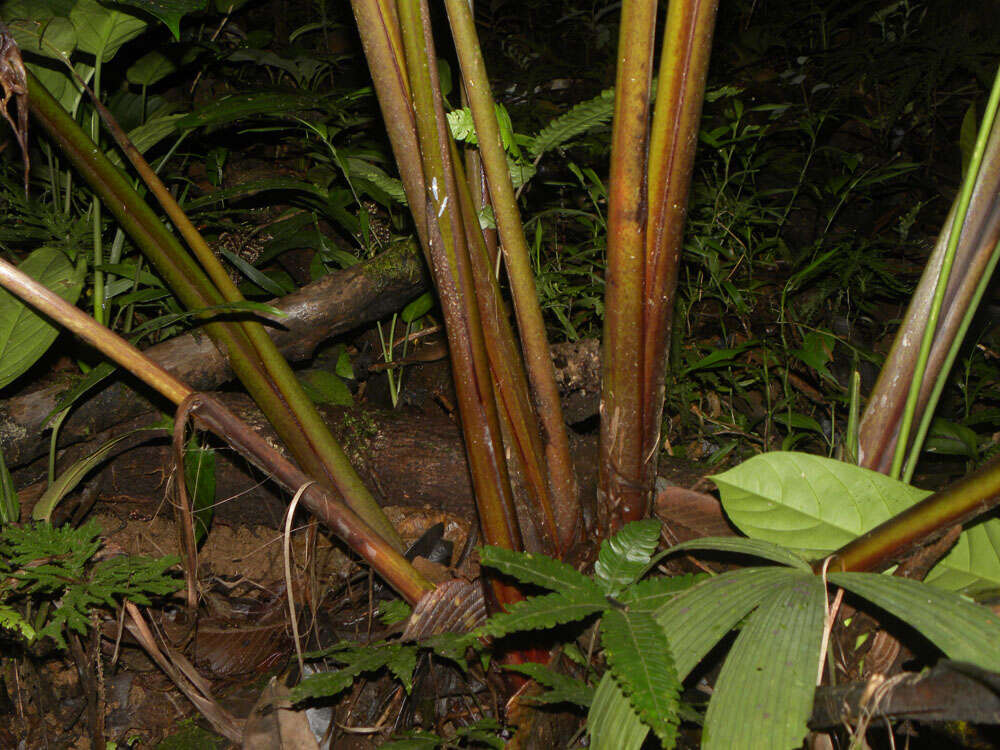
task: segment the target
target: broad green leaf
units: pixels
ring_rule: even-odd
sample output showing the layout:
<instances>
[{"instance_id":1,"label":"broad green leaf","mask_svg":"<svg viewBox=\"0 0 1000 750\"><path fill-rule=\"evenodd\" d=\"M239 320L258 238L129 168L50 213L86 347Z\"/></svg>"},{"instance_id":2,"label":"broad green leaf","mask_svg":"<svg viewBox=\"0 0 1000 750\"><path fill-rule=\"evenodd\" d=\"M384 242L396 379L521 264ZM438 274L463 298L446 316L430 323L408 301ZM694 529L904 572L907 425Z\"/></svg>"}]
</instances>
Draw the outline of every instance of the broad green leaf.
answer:
<instances>
[{"instance_id":1,"label":"broad green leaf","mask_svg":"<svg viewBox=\"0 0 1000 750\"><path fill-rule=\"evenodd\" d=\"M836 549L926 497L929 493L870 470L831 459L799 453L773 452L755 456L729 471L710 477L719 487L724 510L735 525L748 536L773 542L794 549L823 552Z\"/></svg>"},{"instance_id":2,"label":"broad green leaf","mask_svg":"<svg viewBox=\"0 0 1000 750\"><path fill-rule=\"evenodd\" d=\"M595 689L582 681L565 675L543 664L527 662L520 664L503 665L505 669L523 674L534 680L547 689L543 694L529 696L531 701L544 704L548 704L564 702L588 708L592 703L594 697Z\"/></svg>"},{"instance_id":3,"label":"broad green leaf","mask_svg":"<svg viewBox=\"0 0 1000 750\"><path fill-rule=\"evenodd\" d=\"M142 10L159 19L171 32L176 40L180 40L180 31L179 26L181 18L186 15L205 9L207 5L207 0L118 0L121 4L131 6Z\"/></svg>"},{"instance_id":4,"label":"broad green leaf","mask_svg":"<svg viewBox=\"0 0 1000 750\"><path fill-rule=\"evenodd\" d=\"M19 10L4 6L6 18L14 19L9 26L9 30L23 53L31 53L60 60L68 58L75 50L77 38L76 29L69 19L63 15L52 16L42 15L46 12L40 9L33 18L21 14Z\"/></svg>"},{"instance_id":5,"label":"broad green leaf","mask_svg":"<svg viewBox=\"0 0 1000 750\"><path fill-rule=\"evenodd\" d=\"M829 581L869 601L892 614L918 631L952 659L970 662L992 671L1000 671L1000 619L988 608L973 603L952 592L944 591L920 582L897 577L863 573L836 573L829 576Z\"/></svg>"},{"instance_id":6,"label":"broad green leaf","mask_svg":"<svg viewBox=\"0 0 1000 750\"><path fill-rule=\"evenodd\" d=\"M147 28L147 22L136 15L111 8L101 4L95 0L77 0L68 16L77 30L77 43L80 50L96 56L99 62L109 62L123 45L139 36Z\"/></svg>"},{"instance_id":7,"label":"broad green leaf","mask_svg":"<svg viewBox=\"0 0 1000 750\"><path fill-rule=\"evenodd\" d=\"M157 50L152 50L138 60L127 69L126 78L130 83L141 86L150 86L176 71L177 67L173 61Z\"/></svg>"},{"instance_id":8,"label":"broad green leaf","mask_svg":"<svg viewBox=\"0 0 1000 750\"><path fill-rule=\"evenodd\" d=\"M723 505L731 520L743 531L756 539L773 542L808 555L819 556L832 551L923 499L931 493L857 466L808 454L774 452L757 456L726 472L711 477L719 487ZM971 593L1000 587L1000 520L991 519L964 532L955 546L929 573L926 580L941 588ZM792 564L787 560L768 555L771 560ZM696 545L706 542L701 538L690 543Z\"/></svg>"},{"instance_id":9,"label":"broad green leaf","mask_svg":"<svg viewBox=\"0 0 1000 750\"><path fill-rule=\"evenodd\" d=\"M748 613L776 591L782 590L804 573L786 568L750 568L722 574L703 582L680 594L654 613L655 618L668 637L679 680L683 680L705 655Z\"/></svg>"},{"instance_id":10,"label":"broad green leaf","mask_svg":"<svg viewBox=\"0 0 1000 750\"><path fill-rule=\"evenodd\" d=\"M603 594L598 586L589 578L567 564L548 557L516 552L493 546L485 546L480 550L481 564L496 569L525 583L533 584L571 596L581 596L587 598L600 598L603 602Z\"/></svg>"},{"instance_id":11,"label":"broad green leaf","mask_svg":"<svg viewBox=\"0 0 1000 750\"><path fill-rule=\"evenodd\" d=\"M590 746L591 750L638 750L642 745L649 730L635 711L610 672L606 672L598 685L587 719L587 730L591 739Z\"/></svg>"},{"instance_id":12,"label":"broad green leaf","mask_svg":"<svg viewBox=\"0 0 1000 750\"><path fill-rule=\"evenodd\" d=\"M302 374L300 381L308 397L316 404L330 404L342 406L352 406L354 402L352 393L343 380L334 373L321 370L312 370Z\"/></svg>"},{"instance_id":13,"label":"broad green leaf","mask_svg":"<svg viewBox=\"0 0 1000 750\"><path fill-rule=\"evenodd\" d=\"M769 750L799 747L807 731L807 721L811 711L820 654L825 608L825 591L821 579L811 574L791 571L780 588L769 593L744 625L725 661L706 715L703 737L704 750Z\"/></svg>"},{"instance_id":14,"label":"broad green leaf","mask_svg":"<svg viewBox=\"0 0 1000 750\"><path fill-rule=\"evenodd\" d=\"M58 329L15 296L5 290L0 290L0 388L7 385L26 371L46 352L58 335ZM82 288L83 264L75 268L63 252L51 247L40 247L19 264L19 269L57 294L71 304L76 302Z\"/></svg>"},{"instance_id":15,"label":"broad green leaf","mask_svg":"<svg viewBox=\"0 0 1000 750\"><path fill-rule=\"evenodd\" d=\"M122 442L131 438L137 434L144 432L161 434L161 430L142 428L127 432L105 443L89 455L80 459L62 473L46 490L33 508L32 515L34 520L50 522L52 512L61 500L78 485L81 480L92 470L108 458L116 447Z\"/></svg>"},{"instance_id":16,"label":"broad green leaf","mask_svg":"<svg viewBox=\"0 0 1000 750\"><path fill-rule=\"evenodd\" d=\"M498 638L513 632L537 629L545 629L569 622L577 621L601 611L608 603L596 588L589 597L577 593L573 596L556 593L534 597L515 603L507 611L492 615L480 629L481 633Z\"/></svg>"},{"instance_id":17,"label":"broad green leaf","mask_svg":"<svg viewBox=\"0 0 1000 750\"><path fill-rule=\"evenodd\" d=\"M633 583L645 572L658 542L662 526L660 521L649 519L628 524L617 533L601 543L599 556L594 569L594 578L608 596L618 596L624 588Z\"/></svg>"},{"instance_id":18,"label":"broad green leaf","mask_svg":"<svg viewBox=\"0 0 1000 750\"><path fill-rule=\"evenodd\" d=\"M427 314L433 307L435 300L434 295L430 292L425 292L409 303L405 306L400 314L401 319L406 323L412 323Z\"/></svg>"},{"instance_id":19,"label":"broad green leaf","mask_svg":"<svg viewBox=\"0 0 1000 750\"><path fill-rule=\"evenodd\" d=\"M699 550L710 550L745 555L773 561L783 565L800 569L804 571L811 571L810 565L800 557L790 552L782 546L758 539L749 539L734 537L703 537L676 545L658 555L657 559L680 551Z\"/></svg>"},{"instance_id":20,"label":"broad green leaf","mask_svg":"<svg viewBox=\"0 0 1000 750\"><path fill-rule=\"evenodd\" d=\"M1000 589L1000 519L993 518L984 522L979 523L964 531L947 555L934 566L925 578L925 582L939 588L969 595L976 594L988 590Z\"/></svg>"},{"instance_id":21,"label":"broad green leaf","mask_svg":"<svg viewBox=\"0 0 1000 750\"><path fill-rule=\"evenodd\" d=\"M81 94L76 85L63 70L29 63L25 66L33 73L63 108L70 112L75 110L81 98ZM73 66L75 72L85 80L89 79L93 72L93 68L83 63L78 63Z\"/></svg>"},{"instance_id":22,"label":"broad green leaf","mask_svg":"<svg viewBox=\"0 0 1000 750\"><path fill-rule=\"evenodd\" d=\"M666 635L650 614L643 612L627 612L617 609L609 609L604 614L601 624L601 640L614 676L643 720L666 746L673 746L679 721L677 713L680 687Z\"/></svg>"}]
</instances>

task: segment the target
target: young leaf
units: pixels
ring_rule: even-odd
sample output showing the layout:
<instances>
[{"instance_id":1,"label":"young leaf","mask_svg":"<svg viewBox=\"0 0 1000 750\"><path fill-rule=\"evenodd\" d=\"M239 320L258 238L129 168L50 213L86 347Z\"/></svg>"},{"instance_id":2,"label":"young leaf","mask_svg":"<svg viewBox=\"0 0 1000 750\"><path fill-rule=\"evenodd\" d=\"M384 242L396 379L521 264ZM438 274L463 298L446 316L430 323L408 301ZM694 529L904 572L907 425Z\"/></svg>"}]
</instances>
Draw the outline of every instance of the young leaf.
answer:
<instances>
[{"instance_id":1,"label":"young leaf","mask_svg":"<svg viewBox=\"0 0 1000 750\"><path fill-rule=\"evenodd\" d=\"M606 672L599 683L587 720L587 730L591 740L590 747L594 750L638 750L642 745L648 733L649 729L642 721L610 673Z\"/></svg>"},{"instance_id":2,"label":"young leaf","mask_svg":"<svg viewBox=\"0 0 1000 750\"><path fill-rule=\"evenodd\" d=\"M214 513L216 483L215 460L215 450L200 446L196 438L192 437L188 444L184 458L184 471L187 494L191 499L194 518L196 543L200 543L208 533Z\"/></svg>"},{"instance_id":3,"label":"young leaf","mask_svg":"<svg viewBox=\"0 0 1000 750\"><path fill-rule=\"evenodd\" d=\"M602 610L609 602L596 590L589 596L578 594L576 596L558 593L534 597L515 603L507 611L492 615L480 629L481 633L498 638L513 632L536 629L543 629L582 619Z\"/></svg>"},{"instance_id":4,"label":"young leaf","mask_svg":"<svg viewBox=\"0 0 1000 750\"><path fill-rule=\"evenodd\" d=\"M917 630L952 659L968 661L993 671L1000 671L1000 619L988 608L972 603L953 593L937 589L921 582L895 577L863 573L836 573L829 576L830 582L864 598L889 612Z\"/></svg>"},{"instance_id":5,"label":"young leaf","mask_svg":"<svg viewBox=\"0 0 1000 750\"><path fill-rule=\"evenodd\" d=\"M678 677L682 681L712 647L749 612L775 591L780 591L803 573L785 568L751 568L726 573L705 581L678 595L656 612L654 616L667 635L674 658Z\"/></svg>"},{"instance_id":6,"label":"young leaf","mask_svg":"<svg viewBox=\"0 0 1000 750\"><path fill-rule=\"evenodd\" d=\"M77 486L80 481L93 469L108 458L116 447L122 442L132 438L138 433L147 432L152 437L161 431L142 428L128 432L108 441L89 455L80 459L67 469L47 488L32 510L32 516L34 520L43 521L50 521L52 513L60 501Z\"/></svg>"},{"instance_id":7,"label":"young leaf","mask_svg":"<svg viewBox=\"0 0 1000 750\"><path fill-rule=\"evenodd\" d=\"M816 673L822 639L825 593L821 579L815 575L789 570L789 574L780 588L769 593L743 627L725 661L706 715L702 746L707 750L763 750L798 747L807 731L807 722L813 702Z\"/></svg>"},{"instance_id":8,"label":"young leaf","mask_svg":"<svg viewBox=\"0 0 1000 750\"><path fill-rule=\"evenodd\" d=\"M679 721L677 713L680 687L666 635L650 614L642 612L628 612L617 609L608 609L601 622L601 636L606 656L616 679L645 723L650 726L665 746L673 746Z\"/></svg>"},{"instance_id":9,"label":"young leaf","mask_svg":"<svg viewBox=\"0 0 1000 750\"><path fill-rule=\"evenodd\" d=\"M599 597L603 602L603 594L600 588L590 579L571 566L548 557L516 552L493 546L484 546L481 550L481 564L499 570L503 573L512 576L521 582L532 584L564 594L568 597L582 596L586 598Z\"/></svg>"},{"instance_id":10,"label":"young leaf","mask_svg":"<svg viewBox=\"0 0 1000 750\"><path fill-rule=\"evenodd\" d=\"M594 569L594 578L608 596L618 596L622 590L637 580L646 570L659 539L661 525L658 520L649 519L628 524L612 537L603 541L600 548L599 557Z\"/></svg>"}]
</instances>

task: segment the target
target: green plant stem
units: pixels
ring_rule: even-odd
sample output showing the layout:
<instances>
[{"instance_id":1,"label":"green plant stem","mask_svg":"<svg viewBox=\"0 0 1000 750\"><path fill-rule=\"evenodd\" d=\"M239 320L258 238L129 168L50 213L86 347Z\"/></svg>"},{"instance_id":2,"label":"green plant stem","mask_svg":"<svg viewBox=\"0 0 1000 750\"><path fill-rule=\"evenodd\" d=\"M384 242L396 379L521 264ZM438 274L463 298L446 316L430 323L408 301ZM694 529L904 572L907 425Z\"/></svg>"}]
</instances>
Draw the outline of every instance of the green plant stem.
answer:
<instances>
[{"instance_id":1,"label":"green plant stem","mask_svg":"<svg viewBox=\"0 0 1000 750\"><path fill-rule=\"evenodd\" d=\"M619 62L616 76L608 212L608 237L603 344L598 512L603 529L616 530L628 519L640 518L646 513L650 500L649 489L643 485L645 463L655 457L644 455L640 437L643 420L643 282L647 205L645 193L653 51L657 3L649 0L623 0L618 48Z\"/></svg>"},{"instance_id":2,"label":"green plant stem","mask_svg":"<svg viewBox=\"0 0 1000 750\"><path fill-rule=\"evenodd\" d=\"M403 0L398 4L407 68L410 80L424 178L428 187L425 216L413 214L417 224L424 223L429 241L426 249L437 286L445 319L461 421L484 541L508 549L521 550L522 542L512 496L481 322L476 301L450 149L450 139L436 82L436 62L431 39L426 5L418 0ZM492 586L495 597L503 604L519 597L515 590L495 580Z\"/></svg>"},{"instance_id":3,"label":"green plant stem","mask_svg":"<svg viewBox=\"0 0 1000 750\"><path fill-rule=\"evenodd\" d=\"M486 175L510 285L527 372L546 442L544 447L561 548L568 548L580 532L580 509L564 420L543 318L537 296L533 271L495 113L495 105L476 33L471 6L464 0L446 0L448 14L463 74L464 88L475 123L482 165Z\"/></svg>"},{"instance_id":4,"label":"green plant stem","mask_svg":"<svg viewBox=\"0 0 1000 750\"><path fill-rule=\"evenodd\" d=\"M235 372L307 473L341 492L349 504L398 549L402 548L401 540L357 475L336 443L295 380L294 376L258 323L240 325L208 321L204 327L217 344L226 351ZM124 177L93 144L37 80L29 74L29 94L32 112L127 232L140 247L188 309L196 310L224 304L226 299L192 260L145 202L141 200ZM165 202L175 204L163 197L167 190L146 165L144 172ZM189 223L178 208L173 219L181 226ZM324 448L334 457L328 465L319 454ZM227 277L229 293L242 300ZM135 152L133 147L125 146L126 153Z\"/></svg>"},{"instance_id":5,"label":"green plant stem","mask_svg":"<svg viewBox=\"0 0 1000 750\"><path fill-rule=\"evenodd\" d=\"M202 425L246 456L258 467L289 491L294 492L311 481L303 471L282 456L262 438L211 396L193 392L191 388L148 358L124 339L98 324L81 311L63 300L4 260L0 259L0 284L137 376L178 407L190 403L195 417ZM323 487L313 483L303 492L303 501L309 510L364 559L412 605L435 586L412 567L401 554L350 508Z\"/></svg>"},{"instance_id":6,"label":"green plant stem","mask_svg":"<svg viewBox=\"0 0 1000 750\"><path fill-rule=\"evenodd\" d=\"M600 469L598 509L604 525L614 529L648 514L652 499L659 447L671 319L693 163L716 9L718 0L675 0L669 4L651 135L648 131L656 3L643 0L627 0L623 3L613 131L609 205L608 266L606 278Z\"/></svg>"},{"instance_id":7,"label":"green plant stem","mask_svg":"<svg viewBox=\"0 0 1000 750\"><path fill-rule=\"evenodd\" d=\"M924 329L917 361L913 373L896 444L890 475L895 478L899 478L908 445L914 416L941 310L957 251L958 245L990 131L990 126L1000 100L1000 75L995 80L983 125L980 129L958 201L955 219L951 225L947 246ZM938 373L937 377L945 377L947 373ZM914 449L919 450L920 445L914 445Z\"/></svg>"},{"instance_id":8,"label":"green plant stem","mask_svg":"<svg viewBox=\"0 0 1000 750\"><path fill-rule=\"evenodd\" d=\"M353 10L379 104L411 212L415 219L416 229L423 248L429 246L426 231L426 187L417 139L416 125L410 92L410 84L404 56L399 21L394 0L351 0Z\"/></svg>"},{"instance_id":9,"label":"green plant stem","mask_svg":"<svg viewBox=\"0 0 1000 750\"><path fill-rule=\"evenodd\" d=\"M922 411L921 418L903 473L903 481L909 482L914 472L941 393L962 343L997 263L997 244L995 236L992 241L993 247L990 258L980 277L943 364L936 376L931 394ZM958 211L959 217L967 214L973 191L978 181L978 176L984 163L995 164L997 150L1000 146L1000 130L995 129L996 116L1000 102L1000 69L998 69L963 184ZM953 222L949 234L949 253L957 246L963 222ZM909 434L909 425L901 428L894 458L894 466L906 441L902 436ZM916 374L908 395L906 417L912 399L916 410L916 386L918 378ZM994 154L994 158L988 162L984 159L988 146ZM943 271L937 288L940 292L944 276ZM929 320L927 330L933 331Z\"/></svg>"},{"instance_id":10,"label":"green plant stem","mask_svg":"<svg viewBox=\"0 0 1000 750\"><path fill-rule=\"evenodd\" d=\"M718 0L673 0L668 7L656 94L656 104L649 145L648 194L649 217L645 237L646 244L643 294L642 391L643 415L641 437L646 473L642 479L644 487L651 492L654 483L665 393L665 379L677 279L682 250L685 221Z\"/></svg>"}]
</instances>

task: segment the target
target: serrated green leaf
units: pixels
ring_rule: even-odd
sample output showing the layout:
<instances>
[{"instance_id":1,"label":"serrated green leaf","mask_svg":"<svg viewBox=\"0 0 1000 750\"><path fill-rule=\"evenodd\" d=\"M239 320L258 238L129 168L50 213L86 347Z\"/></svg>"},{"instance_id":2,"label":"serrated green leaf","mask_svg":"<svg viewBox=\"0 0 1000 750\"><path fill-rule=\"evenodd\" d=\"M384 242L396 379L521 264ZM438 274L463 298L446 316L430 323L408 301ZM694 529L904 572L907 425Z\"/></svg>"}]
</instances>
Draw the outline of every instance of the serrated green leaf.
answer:
<instances>
[{"instance_id":1,"label":"serrated green leaf","mask_svg":"<svg viewBox=\"0 0 1000 750\"><path fill-rule=\"evenodd\" d=\"M750 568L722 574L698 584L677 596L654 613L654 617L667 635L679 679L683 680L705 655L749 612L775 591L781 590L804 573L786 568Z\"/></svg>"},{"instance_id":2,"label":"serrated green leaf","mask_svg":"<svg viewBox=\"0 0 1000 750\"><path fill-rule=\"evenodd\" d=\"M587 730L591 740L590 745L591 750L638 750L642 745L649 731L613 677L610 672L606 672L599 683L587 719Z\"/></svg>"},{"instance_id":3,"label":"serrated green leaf","mask_svg":"<svg viewBox=\"0 0 1000 750\"><path fill-rule=\"evenodd\" d=\"M870 470L824 457L788 452L772 452L755 456L729 471L710 477L719 488L723 506L728 516L739 529L753 538L766 540L794 549L823 552L836 549L926 497L929 493Z\"/></svg>"},{"instance_id":4,"label":"serrated green leaf","mask_svg":"<svg viewBox=\"0 0 1000 750\"><path fill-rule=\"evenodd\" d=\"M546 693L528 696L531 701L543 704L550 704L564 702L584 707L589 707L593 700L595 689L582 681L563 674L543 664L528 662L528 663L504 665L505 669L523 674L534 680L547 689Z\"/></svg>"},{"instance_id":5,"label":"serrated green leaf","mask_svg":"<svg viewBox=\"0 0 1000 750\"><path fill-rule=\"evenodd\" d=\"M592 580L567 564L548 557L516 552L493 546L484 546L480 551L481 564L499 570L523 583L532 584L570 596L580 596L590 600L596 597L603 599L603 592Z\"/></svg>"},{"instance_id":6,"label":"serrated green leaf","mask_svg":"<svg viewBox=\"0 0 1000 750\"><path fill-rule=\"evenodd\" d=\"M731 537L703 537L676 545L667 550L658 557L669 555L679 551L698 550L711 550L744 555L768 560L805 571L810 571L811 567L806 561L779 545L762 540Z\"/></svg>"},{"instance_id":7,"label":"serrated green leaf","mask_svg":"<svg viewBox=\"0 0 1000 750\"><path fill-rule=\"evenodd\" d=\"M592 128L609 122L613 114L614 90L608 89L591 99L576 105L567 112L554 119L533 138L526 146L534 158L561 145Z\"/></svg>"},{"instance_id":8,"label":"serrated green leaf","mask_svg":"<svg viewBox=\"0 0 1000 750\"><path fill-rule=\"evenodd\" d=\"M619 598L630 610L647 612L651 613L672 599L680 593L690 588L694 585L708 578L707 574L688 574L680 576L662 576L651 578L638 582L624 591Z\"/></svg>"},{"instance_id":9,"label":"serrated green leaf","mask_svg":"<svg viewBox=\"0 0 1000 750\"><path fill-rule=\"evenodd\" d=\"M45 353L57 337L59 329L5 289L0 289L0 388L7 385L26 371ZM17 266L21 271L42 284L71 304L75 303L82 289L84 268L82 264L75 268L63 252L53 247L41 247L31 253Z\"/></svg>"},{"instance_id":10,"label":"serrated green leaf","mask_svg":"<svg viewBox=\"0 0 1000 750\"><path fill-rule=\"evenodd\" d=\"M23 617L17 610L5 605L0 605L0 628L16 631L23 638L30 643L36 639L37 635L35 629Z\"/></svg>"},{"instance_id":11,"label":"serrated green leaf","mask_svg":"<svg viewBox=\"0 0 1000 750\"><path fill-rule=\"evenodd\" d=\"M386 660L386 665L395 677L402 683L407 694L412 692L413 674L416 664L418 653L416 648L408 647L403 647L390 655L390 658Z\"/></svg>"},{"instance_id":12,"label":"serrated green leaf","mask_svg":"<svg viewBox=\"0 0 1000 750\"><path fill-rule=\"evenodd\" d=\"M918 631L939 648L951 659L968 661L993 671L1000 671L1000 619L989 609L966 600L954 593L941 590L924 583L897 577L863 573L836 573L829 576L828 580L888 611Z\"/></svg>"},{"instance_id":13,"label":"serrated green leaf","mask_svg":"<svg viewBox=\"0 0 1000 750\"><path fill-rule=\"evenodd\" d=\"M378 616L382 623L390 626L403 621L407 619L412 612L412 608L408 603L401 599L392 599L378 604Z\"/></svg>"},{"instance_id":14,"label":"serrated green leaf","mask_svg":"<svg viewBox=\"0 0 1000 750\"><path fill-rule=\"evenodd\" d=\"M615 534L601 543L599 556L594 569L594 579L608 596L616 597L629 585L635 582L646 570L659 539L661 523L653 518L628 524Z\"/></svg>"},{"instance_id":15,"label":"serrated green leaf","mask_svg":"<svg viewBox=\"0 0 1000 750\"><path fill-rule=\"evenodd\" d=\"M614 676L643 720L667 747L673 746L679 721L677 713L680 687L667 639L663 630L650 614L643 612L628 612L616 609L608 609L601 621L601 637L605 652Z\"/></svg>"},{"instance_id":16,"label":"serrated green leaf","mask_svg":"<svg viewBox=\"0 0 1000 750\"><path fill-rule=\"evenodd\" d=\"M773 590L762 601L743 627L725 661L706 715L703 736L704 750L765 750L799 747L807 731L807 722L812 707L824 620L825 591L821 579L815 575L789 570L780 590Z\"/></svg>"},{"instance_id":17,"label":"serrated green leaf","mask_svg":"<svg viewBox=\"0 0 1000 750\"><path fill-rule=\"evenodd\" d=\"M414 654L413 665L417 647L395 643L380 643L369 646L347 646L336 651L330 650L326 654L337 661L346 662L344 667L335 671L315 673L307 676L296 686L291 689L290 700L295 703L311 698L329 697L335 695L350 686L358 674L377 671L387 666L394 670L403 669L410 660L403 652L410 651Z\"/></svg>"},{"instance_id":18,"label":"serrated green leaf","mask_svg":"<svg viewBox=\"0 0 1000 750\"><path fill-rule=\"evenodd\" d=\"M515 603L508 611L492 615L479 630L483 634L498 638L519 631L550 628L565 623L582 619L602 610L608 603L596 588L593 596L587 597L580 594L573 596L557 593L534 597Z\"/></svg>"}]
</instances>

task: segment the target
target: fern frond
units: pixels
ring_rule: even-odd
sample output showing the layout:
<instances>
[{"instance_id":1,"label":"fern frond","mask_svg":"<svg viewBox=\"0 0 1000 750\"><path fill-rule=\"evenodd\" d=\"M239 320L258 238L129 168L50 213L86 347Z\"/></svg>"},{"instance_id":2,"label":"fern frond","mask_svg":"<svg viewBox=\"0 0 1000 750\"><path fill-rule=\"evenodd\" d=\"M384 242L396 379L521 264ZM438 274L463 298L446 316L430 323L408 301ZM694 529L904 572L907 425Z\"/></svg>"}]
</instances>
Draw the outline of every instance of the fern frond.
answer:
<instances>
[{"instance_id":1,"label":"fern frond","mask_svg":"<svg viewBox=\"0 0 1000 750\"><path fill-rule=\"evenodd\" d=\"M601 624L601 636L606 655L614 676L643 720L657 735L665 747L672 747L679 722L678 711L679 681L667 639L663 630L649 613L610 609L605 614Z\"/></svg>"},{"instance_id":2,"label":"fern frond","mask_svg":"<svg viewBox=\"0 0 1000 750\"><path fill-rule=\"evenodd\" d=\"M580 620L602 610L608 603L598 592L597 596L587 597L583 596L573 597L558 593L535 597L514 604L509 610L492 616L478 631L482 634L498 638L514 632L549 628L566 623Z\"/></svg>"},{"instance_id":3,"label":"fern frond","mask_svg":"<svg viewBox=\"0 0 1000 750\"><path fill-rule=\"evenodd\" d=\"M658 543L661 526L659 521L651 519L626 524L620 531L601 543L599 557L594 569L595 579L608 596L617 596L628 586L636 581L645 571Z\"/></svg>"},{"instance_id":4,"label":"fern frond","mask_svg":"<svg viewBox=\"0 0 1000 750\"><path fill-rule=\"evenodd\" d=\"M567 112L554 119L533 138L526 145L533 157L537 157L554 148L561 146L577 136L593 128L607 123L613 115L614 89L607 89L591 99L576 105Z\"/></svg>"},{"instance_id":5,"label":"fern frond","mask_svg":"<svg viewBox=\"0 0 1000 750\"><path fill-rule=\"evenodd\" d=\"M497 547L485 546L481 549L481 564L497 569L521 582L535 585L562 593L568 596L603 596L602 591L594 582L571 566L551 558L512 551Z\"/></svg>"}]
</instances>

